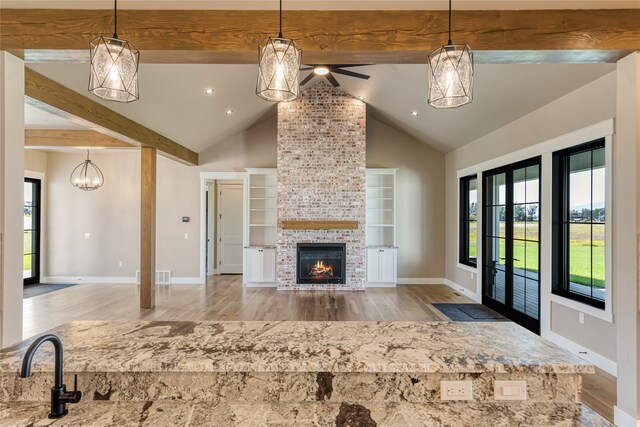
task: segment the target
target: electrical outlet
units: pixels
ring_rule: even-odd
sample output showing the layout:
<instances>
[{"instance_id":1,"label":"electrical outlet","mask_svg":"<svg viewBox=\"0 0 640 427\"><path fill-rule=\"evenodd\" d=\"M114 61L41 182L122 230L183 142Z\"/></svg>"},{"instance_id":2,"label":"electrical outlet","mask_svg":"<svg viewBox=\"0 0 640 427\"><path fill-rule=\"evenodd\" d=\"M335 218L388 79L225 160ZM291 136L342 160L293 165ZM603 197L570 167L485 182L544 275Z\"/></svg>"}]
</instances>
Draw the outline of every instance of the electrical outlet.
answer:
<instances>
[{"instance_id":1,"label":"electrical outlet","mask_svg":"<svg viewBox=\"0 0 640 427\"><path fill-rule=\"evenodd\" d=\"M474 278L475 274L474 273L470 273L470 278L473 280L475 277Z\"/></svg>"},{"instance_id":2,"label":"electrical outlet","mask_svg":"<svg viewBox=\"0 0 640 427\"><path fill-rule=\"evenodd\" d=\"M584 324L585 320L584 313L580 312L579 313L579 322L580 324Z\"/></svg>"},{"instance_id":3,"label":"electrical outlet","mask_svg":"<svg viewBox=\"0 0 640 427\"><path fill-rule=\"evenodd\" d=\"M510 381L505 380L501 381L494 381L494 397L496 401L503 400L518 400L522 401L527 400L527 384L525 380Z\"/></svg>"},{"instance_id":4,"label":"electrical outlet","mask_svg":"<svg viewBox=\"0 0 640 427\"><path fill-rule=\"evenodd\" d=\"M185 239L188 239L189 238L189 234L187 233L185 233L184 236Z\"/></svg>"},{"instance_id":5,"label":"electrical outlet","mask_svg":"<svg viewBox=\"0 0 640 427\"><path fill-rule=\"evenodd\" d=\"M452 400L473 400L472 385L472 381L441 381L441 401Z\"/></svg>"},{"instance_id":6,"label":"electrical outlet","mask_svg":"<svg viewBox=\"0 0 640 427\"><path fill-rule=\"evenodd\" d=\"M89 233L85 233L84 236L85 239L89 239L91 238L91 234Z\"/></svg>"},{"instance_id":7,"label":"electrical outlet","mask_svg":"<svg viewBox=\"0 0 640 427\"><path fill-rule=\"evenodd\" d=\"M118 265L120 266L118 267L123 267L124 264L123 261L119 261Z\"/></svg>"}]
</instances>

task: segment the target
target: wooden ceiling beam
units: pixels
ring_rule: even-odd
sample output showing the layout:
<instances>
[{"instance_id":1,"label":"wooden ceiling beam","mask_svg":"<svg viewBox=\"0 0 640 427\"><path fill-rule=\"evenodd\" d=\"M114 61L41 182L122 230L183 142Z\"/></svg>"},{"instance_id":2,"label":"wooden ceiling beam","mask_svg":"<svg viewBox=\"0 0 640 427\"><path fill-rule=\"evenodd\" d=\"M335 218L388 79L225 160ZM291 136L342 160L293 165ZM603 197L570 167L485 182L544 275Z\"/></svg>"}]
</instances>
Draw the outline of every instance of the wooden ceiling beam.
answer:
<instances>
[{"instance_id":1,"label":"wooden ceiling beam","mask_svg":"<svg viewBox=\"0 0 640 427\"><path fill-rule=\"evenodd\" d=\"M25 129L25 147L32 148L50 148L54 147L77 148L132 148L132 145L128 143L99 132L92 130L70 130L48 129Z\"/></svg>"},{"instance_id":2,"label":"wooden ceiling beam","mask_svg":"<svg viewBox=\"0 0 640 427\"><path fill-rule=\"evenodd\" d=\"M82 123L90 128L135 146L139 146L156 148L159 153L188 165L198 165L198 154L170 139L70 89L28 68L25 68L25 101L34 106L58 116Z\"/></svg>"},{"instance_id":3,"label":"wooden ceiling beam","mask_svg":"<svg viewBox=\"0 0 640 427\"><path fill-rule=\"evenodd\" d=\"M468 43L483 61L518 62L522 51L538 52L523 58L527 61L534 61L550 50L560 54L551 57L562 62L598 62L615 60L626 53L640 49L640 9L606 10L459 10L453 14L453 43ZM285 11L283 28L285 36L294 39L303 47L305 63L426 63L426 53L447 41L447 11L381 11ZM141 52L141 61L164 63L254 63L257 59L256 49L258 42L277 33L278 15L277 11L223 10L121 10L118 15L120 37L128 40ZM3 49L22 55L27 61L87 61L89 41L101 34L109 35L112 30L113 16L111 10L15 9L2 9L0 15L0 36L3 41Z\"/></svg>"},{"instance_id":4,"label":"wooden ceiling beam","mask_svg":"<svg viewBox=\"0 0 640 427\"><path fill-rule=\"evenodd\" d=\"M627 52L640 50L640 9L585 10L458 10L453 15L453 43L468 43L481 58L484 51L495 52L494 56L501 61L517 61L519 51L561 51L582 61L612 60ZM295 39L304 49L304 61L310 63L426 63L426 53L447 41L447 11L285 11L283 28L285 36ZM118 12L120 37L128 40L142 52L141 61L165 63L254 63L257 59L256 49L258 42L277 33L278 13L274 11L234 10L122 10ZM0 16L0 36L5 50L21 54L27 60L87 61L89 41L101 34L110 34L113 23L113 10L2 9ZM490 62L493 55L487 55L484 62ZM592 56L584 52L595 51Z\"/></svg>"}]
</instances>

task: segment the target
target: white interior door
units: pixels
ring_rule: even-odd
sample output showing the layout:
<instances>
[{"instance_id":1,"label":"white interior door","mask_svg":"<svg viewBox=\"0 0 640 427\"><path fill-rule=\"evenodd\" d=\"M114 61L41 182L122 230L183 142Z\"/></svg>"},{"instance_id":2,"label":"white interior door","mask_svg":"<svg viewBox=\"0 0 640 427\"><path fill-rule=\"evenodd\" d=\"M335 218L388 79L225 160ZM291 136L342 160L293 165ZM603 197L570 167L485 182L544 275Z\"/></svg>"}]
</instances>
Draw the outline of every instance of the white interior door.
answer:
<instances>
[{"instance_id":1,"label":"white interior door","mask_svg":"<svg viewBox=\"0 0 640 427\"><path fill-rule=\"evenodd\" d=\"M243 250L243 189L241 184L220 184L218 187L218 210L219 240L218 244L219 252L218 266L220 274L242 274Z\"/></svg>"}]
</instances>

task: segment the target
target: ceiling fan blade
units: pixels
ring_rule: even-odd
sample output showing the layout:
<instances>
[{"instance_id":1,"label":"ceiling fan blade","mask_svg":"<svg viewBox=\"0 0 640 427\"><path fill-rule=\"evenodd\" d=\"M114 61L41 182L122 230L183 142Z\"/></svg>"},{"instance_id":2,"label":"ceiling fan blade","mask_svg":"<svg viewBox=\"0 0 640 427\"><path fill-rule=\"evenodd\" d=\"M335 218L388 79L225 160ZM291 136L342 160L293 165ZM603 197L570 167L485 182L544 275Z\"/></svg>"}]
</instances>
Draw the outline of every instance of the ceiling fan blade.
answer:
<instances>
[{"instance_id":1,"label":"ceiling fan blade","mask_svg":"<svg viewBox=\"0 0 640 427\"><path fill-rule=\"evenodd\" d=\"M348 70L338 69L333 69L332 72L335 73L344 75L357 78L364 79L366 80L370 78L370 77L371 76L360 73L353 72Z\"/></svg>"},{"instance_id":2,"label":"ceiling fan blade","mask_svg":"<svg viewBox=\"0 0 640 427\"><path fill-rule=\"evenodd\" d=\"M303 86L311 80L315 75L313 72L311 72L300 82L300 86Z\"/></svg>"},{"instance_id":3,"label":"ceiling fan blade","mask_svg":"<svg viewBox=\"0 0 640 427\"><path fill-rule=\"evenodd\" d=\"M329 73L325 75L325 78L335 87L339 87L340 85L338 81L335 78L332 73Z\"/></svg>"}]
</instances>

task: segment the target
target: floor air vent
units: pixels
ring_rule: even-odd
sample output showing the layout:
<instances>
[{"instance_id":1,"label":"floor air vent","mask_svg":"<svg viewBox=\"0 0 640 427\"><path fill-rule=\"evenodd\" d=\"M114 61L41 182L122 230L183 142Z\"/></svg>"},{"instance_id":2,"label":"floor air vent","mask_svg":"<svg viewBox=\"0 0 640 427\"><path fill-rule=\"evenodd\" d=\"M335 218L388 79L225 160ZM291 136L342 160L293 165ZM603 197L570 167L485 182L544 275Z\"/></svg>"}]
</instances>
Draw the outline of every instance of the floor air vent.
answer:
<instances>
[{"instance_id":1,"label":"floor air vent","mask_svg":"<svg viewBox=\"0 0 640 427\"><path fill-rule=\"evenodd\" d=\"M171 284L171 271L169 270L158 270L160 271L156 271L156 284ZM136 269L136 276L135 274L136 283L140 283L140 271Z\"/></svg>"}]
</instances>

